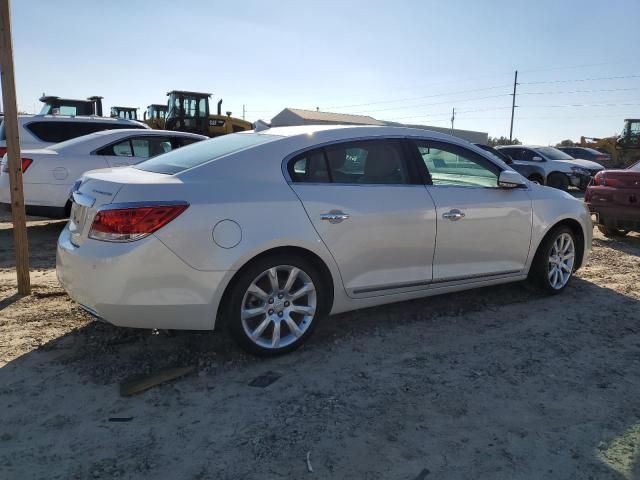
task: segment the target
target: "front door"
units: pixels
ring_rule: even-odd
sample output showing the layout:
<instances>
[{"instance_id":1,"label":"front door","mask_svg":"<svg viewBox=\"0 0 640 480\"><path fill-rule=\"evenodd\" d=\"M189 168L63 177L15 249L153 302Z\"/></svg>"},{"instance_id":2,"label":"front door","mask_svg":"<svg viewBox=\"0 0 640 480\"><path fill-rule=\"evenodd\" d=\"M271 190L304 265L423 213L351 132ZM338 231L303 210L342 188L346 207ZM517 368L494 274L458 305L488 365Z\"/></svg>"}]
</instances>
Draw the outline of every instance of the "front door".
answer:
<instances>
[{"instance_id":1,"label":"front door","mask_svg":"<svg viewBox=\"0 0 640 480\"><path fill-rule=\"evenodd\" d=\"M290 161L288 167L292 187L301 200L312 223L336 261L348 295L356 297L373 296L427 288L432 278L432 264L436 229L435 206L407 160L403 141L394 139L352 141L301 154Z\"/></svg>"},{"instance_id":2,"label":"front door","mask_svg":"<svg viewBox=\"0 0 640 480\"><path fill-rule=\"evenodd\" d=\"M524 271L530 247L532 220L532 203L527 189L506 189L498 188L499 167L471 150L447 142L421 141L414 142L430 176L432 185L426 187L436 206L437 216L437 234L433 268L433 285L450 281L471 281L475 279L506 275L514 275Z\"/></svg>"}]
</instances>

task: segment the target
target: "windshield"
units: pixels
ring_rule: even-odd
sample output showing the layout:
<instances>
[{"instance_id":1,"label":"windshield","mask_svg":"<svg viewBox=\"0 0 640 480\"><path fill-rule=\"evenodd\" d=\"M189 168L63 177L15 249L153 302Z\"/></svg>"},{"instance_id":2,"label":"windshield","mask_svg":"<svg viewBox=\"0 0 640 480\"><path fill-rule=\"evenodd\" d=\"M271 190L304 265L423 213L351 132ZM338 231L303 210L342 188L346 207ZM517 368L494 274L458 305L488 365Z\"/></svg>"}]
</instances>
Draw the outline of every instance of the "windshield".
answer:
<instances>
[{"instance_id":1,"label":"windshield","mask_svg":"<svg viewBox=\"0 0 640 480\"><path fill-rule=\"evenodd\" d=\"M636 172L640 172L640 161L639 161L629 167L628 166L628 170L630 170Z\"/></svg>"},{"instance_id":2,"label":"windshield","mask_svg":"<svg viewBox=\"0 0 640 480\"><path fill-rule=\"evenodd\" d=\"M239 133L226 135L193 144L158 156L138 164L134 168L157 173L170 174L175 174L238 151L281 138L282 137L272 135Z\"/></svg>"},{"instance_id":3,"label":"windshield","mask_svg":"<svg viewBox=\"0 0 640 480\"><path fill-rule=\"evenodd\" d=\"M574 158L567 154L553 147L542 147L534 149L541 154L546 158L550 160L574 160Z\"/></svg>"}]
</instances>

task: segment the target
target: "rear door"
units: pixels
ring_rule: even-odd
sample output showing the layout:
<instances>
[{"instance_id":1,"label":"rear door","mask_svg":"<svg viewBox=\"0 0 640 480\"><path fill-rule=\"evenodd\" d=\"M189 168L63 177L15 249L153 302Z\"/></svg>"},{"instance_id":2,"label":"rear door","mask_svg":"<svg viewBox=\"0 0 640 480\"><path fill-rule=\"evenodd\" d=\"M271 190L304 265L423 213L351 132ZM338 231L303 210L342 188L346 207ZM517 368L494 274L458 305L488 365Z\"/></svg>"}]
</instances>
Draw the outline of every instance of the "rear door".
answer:
<instances>
[{"instance_id":1,"label":"rear door","mask_svg":"<svg viewBox=\"0 0 640 480\"><path fill-rule=\"evenodd\" d=\"M378 139L346 142L303 153L288 162L288 171L293 189L301 200L313 225L337 262L347 294L354 297L366 297L426 288L432 279L432 263L436 230L434 205L417 176L415 166L409 162L405 142L399 139Z\"/></svg>"},{"instance_id":2,"label":"rear door","mask_svg":"<svg viewBox=\"0 0 640 480\"><path fill-rule=\"evenodd\" d=\"M514 275L524 271L530 247L532 220L532 203L527 189L498 189L498 179L500 167L474 152L458 145L437 141L417 140L413 143L433 184L426 187L436 206L437 218L437 235L433 265L433 284L457 281L469 281L506 275Z\"/></svg>"}]
</instances>

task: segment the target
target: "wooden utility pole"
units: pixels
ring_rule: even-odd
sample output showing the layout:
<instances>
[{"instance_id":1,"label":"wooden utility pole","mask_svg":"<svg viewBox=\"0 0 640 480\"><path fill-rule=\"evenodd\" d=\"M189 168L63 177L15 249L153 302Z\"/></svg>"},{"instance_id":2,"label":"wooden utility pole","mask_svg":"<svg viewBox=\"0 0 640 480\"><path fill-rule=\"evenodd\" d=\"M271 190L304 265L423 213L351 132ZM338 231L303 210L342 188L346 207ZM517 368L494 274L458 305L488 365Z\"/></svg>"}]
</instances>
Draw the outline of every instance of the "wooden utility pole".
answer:
<instances>
[{"instance_id":1,"label":"wooden utility pole","mask_svg":"<svg viewBox=\"0 0 640 480\"><path fill-rule=\"evenodd\" d=\"M18 291L19 295L29 295L31 289L30 285L28 243L27 234L23 188L23 181L17 115L17 107L12 45L12 38L10 18L10 0L0 0L0 60L2 93L4 108L4 122L9 169L10 190L16 260Z\"/></svg>"},{"instance_id":2,"label":"wooden utility pole","mask_svg":"<svg viewBox=\"0 0 640 480\"><path fill-rule=\"evenodd\" d=\"M511 118L510 133L509 140L512 141L513 129L514 116L516 105L516 92L518 83L517 82L518 72L516 69L515 73L514 82L513 93Z\"/></svg>"}]
</instances>

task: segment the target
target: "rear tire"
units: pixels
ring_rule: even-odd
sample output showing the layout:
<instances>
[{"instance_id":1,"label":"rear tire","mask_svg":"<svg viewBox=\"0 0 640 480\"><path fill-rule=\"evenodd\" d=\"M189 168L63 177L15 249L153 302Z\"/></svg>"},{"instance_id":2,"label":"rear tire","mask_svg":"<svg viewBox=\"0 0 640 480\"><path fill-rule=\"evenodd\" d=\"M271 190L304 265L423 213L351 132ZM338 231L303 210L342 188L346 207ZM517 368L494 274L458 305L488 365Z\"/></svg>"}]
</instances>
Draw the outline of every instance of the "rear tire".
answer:
<instances>
[{"instance_id":1,"label":"rear tire","mask_svg":"<svg viewBox=\"0 0 640 480\"><path fill-rule=\"evenodd\" d=\"M608 227L600 225L599 224L598 228L600 232L604 235L609 238L618 238L626 236L629 232L630 231L625 230Z\"/></svg>"},{"instance_id":2,"label":"rear tire","mask_svg":"<svg viewBox=\"0 0 640 480\"><path fill-rule=\"evenodd\" d=\"M569 180L565 174L556 172L550 174L547 178L547 186L565 191L567 191L569 184Z\"/></svg>"},{"instance_id":3,"label":"rear tire","mask_svg":"<svg viewBox=\"0 0 640 480\"><path fill-rule=\"evenodd\" d=\"M275 254L257 260L243 269L234 281L226 310L228 325L231 334L241 348L250 353L261 356L273 356L285 354L299 347L311 334L326 311L327 294L324 279L313 264L302 257L283 254Z\"/></svg>"},{"instance_id":4,"label":"rear tire","mask_svg":"<svg viewBox=\"0 0 640 480\"><path fill-rule=\"evenodd\" d=\"M577 244L573 232L567 226L558 226L551 230L545 237L538 248L528 276L530 282L550 294L557 294L563 291L571 280L576 262Z\"/></svg>"}]
</instances>

